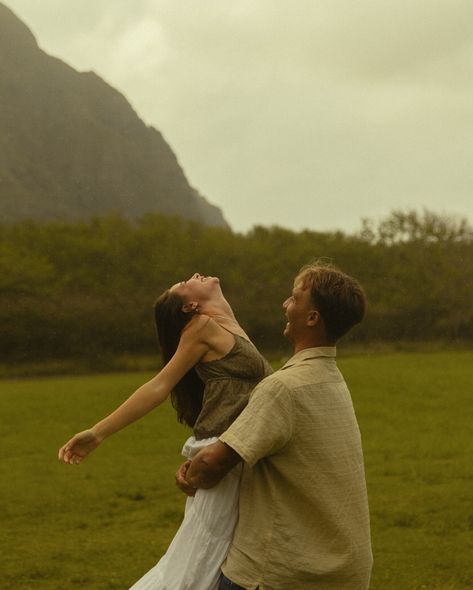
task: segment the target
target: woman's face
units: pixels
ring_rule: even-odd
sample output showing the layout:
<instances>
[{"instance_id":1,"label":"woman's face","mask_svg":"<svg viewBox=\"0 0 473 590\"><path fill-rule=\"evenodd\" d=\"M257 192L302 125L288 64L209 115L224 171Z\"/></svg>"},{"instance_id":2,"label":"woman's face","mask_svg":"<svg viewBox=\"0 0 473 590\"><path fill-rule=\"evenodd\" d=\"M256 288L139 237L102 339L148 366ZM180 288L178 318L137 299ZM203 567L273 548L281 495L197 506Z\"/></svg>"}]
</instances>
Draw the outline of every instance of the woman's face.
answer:
<instances>
[{"instance_id":1,"label":"woman's face","mask_svg":"<svg viewBox=\"0 0 473 590\"><path fill-rule=\"evenodd\" d=\"M182 298L185 303L192 302L202 302L200 301L211 299L213 295L220 293L219 279L216 277L204 276L196 272L193 276L186 281L182 281L174 285L170 288L171 292L175 292Z\"/></svg>"}]
</instances>

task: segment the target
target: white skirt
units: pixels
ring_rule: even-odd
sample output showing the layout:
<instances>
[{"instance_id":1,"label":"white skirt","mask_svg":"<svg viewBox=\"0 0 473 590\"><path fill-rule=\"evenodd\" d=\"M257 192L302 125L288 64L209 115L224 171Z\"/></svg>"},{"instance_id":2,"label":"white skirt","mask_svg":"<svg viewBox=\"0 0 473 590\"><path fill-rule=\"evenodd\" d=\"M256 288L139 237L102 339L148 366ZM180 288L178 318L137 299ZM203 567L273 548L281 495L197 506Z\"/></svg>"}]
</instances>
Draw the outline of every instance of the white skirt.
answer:
<instances>
[{"instance_id":1,"label":"white skirt","mask_svg":"<svg viewBox=\"0 0 473 590\"><path fill-rule=\"evenodd\" d=\"M217 590L220 576L220 567L226 557L233 535L238 516L239 489L242 465L240 464L227 474L218 485L208 490L198 489L194 497L188 497L183 521L165 554L153 568L132 586L129 590ZM186 458L191 458L202 448L217 441L216 437L196 441L194 437L190 437L183 446L182 453Z\"/></svg>"}]
</instances>

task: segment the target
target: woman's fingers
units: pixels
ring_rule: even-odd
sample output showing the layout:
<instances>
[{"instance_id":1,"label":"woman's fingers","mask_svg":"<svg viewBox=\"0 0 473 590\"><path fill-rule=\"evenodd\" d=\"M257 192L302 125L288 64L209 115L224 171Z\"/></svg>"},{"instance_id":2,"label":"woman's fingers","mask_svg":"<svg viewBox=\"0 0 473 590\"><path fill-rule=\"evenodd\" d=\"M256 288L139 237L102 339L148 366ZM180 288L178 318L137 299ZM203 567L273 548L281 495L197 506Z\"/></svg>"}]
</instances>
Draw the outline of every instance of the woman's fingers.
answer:
<instances>
[{"instance_id":1,"label":"woman's fingers","mask_svg":"<svg viewBox=\"0 0 473 590\"><path fill-rule=\"evenodd\" d=\"M64 460L62 461L67 462L67 459L70 451L66 444L62 447L61 447L58 453L58 456L59 460Z\"/></svg>"},{"instance_id":2,"label":"woman's fingers","mask_svg":"<svg viewBox=\"0 0 473 590\"><path fill-rule=\"evenodd\" d=\"M78 464L87 454L93 448L92 443L92 437L89 431L85 431L75 435L64 445L59 449L58 458L66 463L73 464Z\"/></svg>"},{"instance_id":3,"label":"woman's fingers","mask_svg":"<svg viewBox=\"0 0 473 590\"><path fill-rule=\"evenodd\" d=\"M187 461L181 465L176 473L175 478L176 484L186 495L190 496L194 496L196 492L196 489L189 485L185 477L188 469L192 461Z\"/></svg>"},{"instance_id":4,"label":"woman's fingers","mask_svg":"<svg viewBox=\"0 0 473 590\"><path fill-rule=\"evenodd\" d=\"M58 458L66 463L71 463L75 462L74 459L78 456L72 449L69 443L65 445L60 449L58 454Z\"/></svg>"}]
</instances>

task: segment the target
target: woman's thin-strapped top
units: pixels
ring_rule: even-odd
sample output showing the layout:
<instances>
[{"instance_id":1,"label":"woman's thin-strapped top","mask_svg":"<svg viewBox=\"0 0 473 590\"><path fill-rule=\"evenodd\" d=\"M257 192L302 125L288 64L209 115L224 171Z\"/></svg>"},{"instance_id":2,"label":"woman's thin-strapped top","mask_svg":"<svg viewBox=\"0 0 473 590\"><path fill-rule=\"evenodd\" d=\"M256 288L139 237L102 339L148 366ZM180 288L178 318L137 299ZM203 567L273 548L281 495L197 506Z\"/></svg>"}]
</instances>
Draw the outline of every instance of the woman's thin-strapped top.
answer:
<instances>
[{"instance_id":1,"label":"woman's thin-strapped top","mask_svg":"<svg viewBox=\"0 0 473 590\"><path fill-rule=\"evenodd\" d=\"M248 403L250 393L260 380L272 373L272 368L266 360L248 339L232 332L223 326L220 326L233 334L235 341L233 347L226 355L221 358L205 362L200 362L194 367L197 373L204 383L204 389L202 409L193 427L194 435L197 440L221 435L237 417Z\"/></svg>"}]
</instances>

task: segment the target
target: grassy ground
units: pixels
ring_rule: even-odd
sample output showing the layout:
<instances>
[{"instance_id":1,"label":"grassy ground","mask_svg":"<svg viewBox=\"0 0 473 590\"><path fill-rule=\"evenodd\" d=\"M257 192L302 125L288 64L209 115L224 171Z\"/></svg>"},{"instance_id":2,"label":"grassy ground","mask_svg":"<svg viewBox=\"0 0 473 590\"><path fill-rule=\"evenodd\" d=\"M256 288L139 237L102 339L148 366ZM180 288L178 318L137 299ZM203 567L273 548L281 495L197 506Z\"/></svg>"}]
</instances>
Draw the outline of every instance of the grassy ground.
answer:
<instances>
[{"instance_id":1,"label":"grassy ground","mask_svg":"<svg viewBox=\"0 0 473 590\"><path fill-rule=\"evenodd\" d=\"M169 404L107 441L80 467L65 466L56 460L57 449L75 432L87 426L114 407L150 374L142 373L82 377L0 381L0 440L2 451L0 482L0 565L2 590L126 589L159 559L180 521L184 500L173 484L173 472L181 460L178 450L189 432L177 423ZM375 561L371 590L465 590L473 588L473 517L472 488L473 478L471 425L473 421L473 352L463 351L451 353L375 354L340 359L340 365L351 388L363 436L372 521L372 532Z\"/></svg>"}]
</instances>

